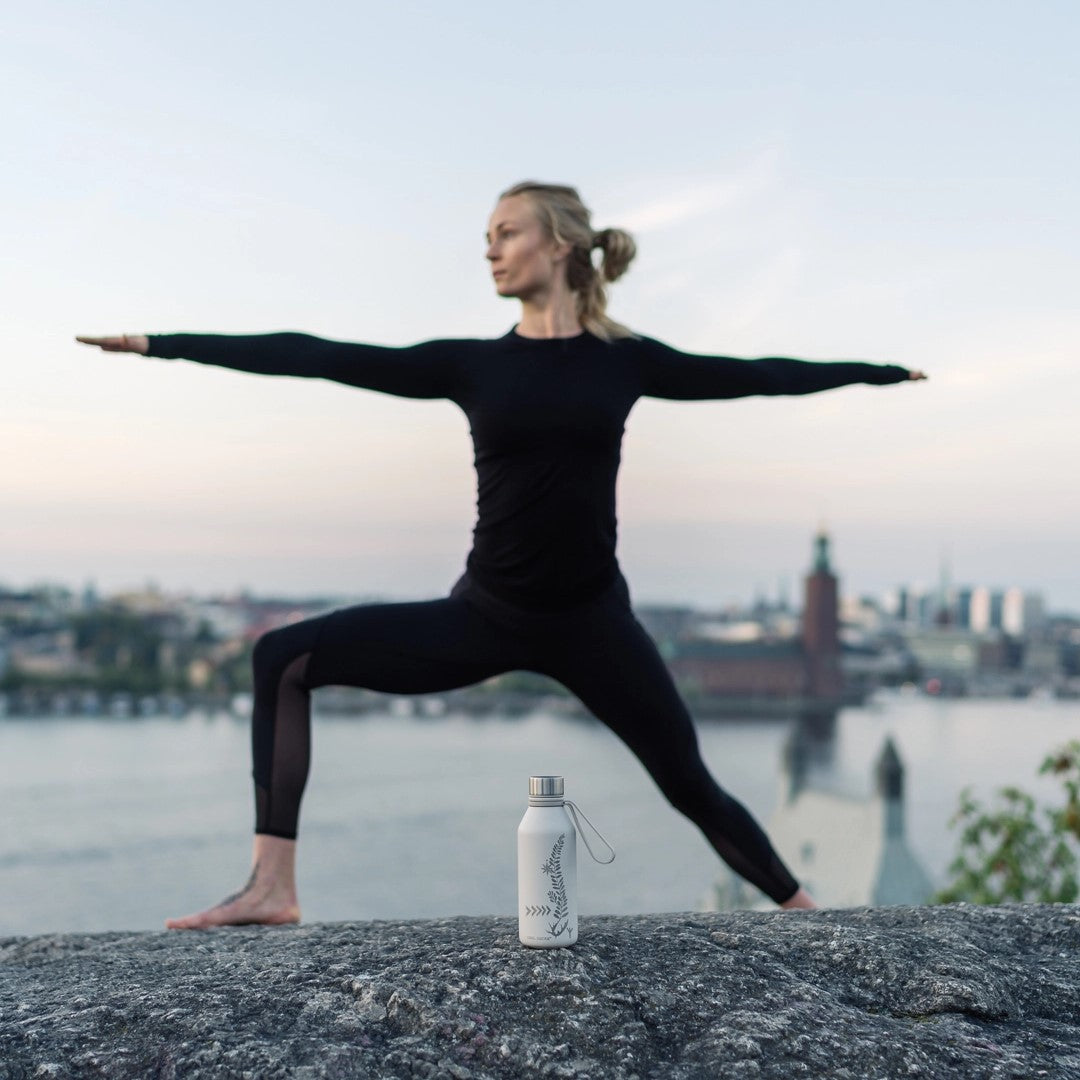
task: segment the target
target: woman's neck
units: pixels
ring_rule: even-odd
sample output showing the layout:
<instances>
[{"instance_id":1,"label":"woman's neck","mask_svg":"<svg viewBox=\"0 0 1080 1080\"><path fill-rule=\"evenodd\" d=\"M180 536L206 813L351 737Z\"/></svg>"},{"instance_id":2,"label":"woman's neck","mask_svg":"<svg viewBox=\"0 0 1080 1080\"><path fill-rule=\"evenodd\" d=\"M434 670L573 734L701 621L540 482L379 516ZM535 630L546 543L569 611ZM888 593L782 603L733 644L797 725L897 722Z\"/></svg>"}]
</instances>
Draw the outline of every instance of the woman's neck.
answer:
<instances>
[{"instance_id":1,"label":"woman's neck","mask_svg":"<svg viewBox=\"0 0 1080 1080\"><path fill-rule=\"evenodd\" d=\"M576 298L569 290L557 289L542 297L522 299L522 316L516 328L518 335L531 338L560 338L577 336L584 330L577 314Z\"/></svg>"}]
</instances>

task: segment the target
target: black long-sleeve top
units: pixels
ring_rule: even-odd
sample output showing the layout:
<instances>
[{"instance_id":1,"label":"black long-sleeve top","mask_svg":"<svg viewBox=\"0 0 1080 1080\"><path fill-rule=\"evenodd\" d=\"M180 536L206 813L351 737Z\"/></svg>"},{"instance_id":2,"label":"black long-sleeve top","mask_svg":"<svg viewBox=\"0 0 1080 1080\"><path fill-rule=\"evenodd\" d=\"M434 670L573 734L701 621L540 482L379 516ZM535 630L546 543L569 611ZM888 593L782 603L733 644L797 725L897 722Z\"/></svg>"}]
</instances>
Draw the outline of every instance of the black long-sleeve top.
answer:
<instances>
[{"instance_id":1,"label":"black long-sleeve top","mask_svg":"<svg viewBox=\"0 0 1080 1080\"><path fill-rule=\"evenodd\" d=\"M439 340L398 348L332 341L298 333L254 335L151 335L150 356L194 361L262 374L320 378L404 397L451 400L462 408L471 427L478 484L476 527L467 569L480 586L506 601L537 610L557 609L584 602L603 591L617 576L615 488L625 420L640 396L680 400L723 399L754 395L800 395L854 383L889 384L906 380L910 372L898 366L852 362L820 363L781 358L750 360L686 354L649 338L624 338L606 342L587 332L571 338L532 339L512 331L499 339Z\"/></svg>"}]
</instances>

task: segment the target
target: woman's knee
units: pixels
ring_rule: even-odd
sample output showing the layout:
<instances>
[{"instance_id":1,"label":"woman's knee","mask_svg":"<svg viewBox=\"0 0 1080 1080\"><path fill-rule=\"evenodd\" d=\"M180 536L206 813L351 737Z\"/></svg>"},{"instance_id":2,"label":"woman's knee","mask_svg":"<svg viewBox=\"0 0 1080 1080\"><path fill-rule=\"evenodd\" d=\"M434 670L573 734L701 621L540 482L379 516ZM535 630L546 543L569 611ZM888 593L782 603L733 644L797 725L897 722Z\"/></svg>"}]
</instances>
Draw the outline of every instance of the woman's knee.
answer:
<instances>
[{"instance_id":1,"label":"woman's knee","mask_svg":"<svg viewBox=\"0 0 1080 1080\"><path fill-rule=\"evenodd\" d=\"M696 762L682 762L679 766L651 771L662 792L673 808L692 820L697 821L723 814L732 799L716 782L702 762Z\"/></svg>"},{"instance_id":2,"label":"woman's knee","mask_svg":"<svg viewBox=\"0 0 1080 1080\"><path fill-rule=\"evenodd\" d=\"M312 652L314 641L314 628L311 624L314 620L306 622L293 624L268 631L258 638L254 647L252 657L253 670L256 682L268 676L277 679L299 655Z\"/></svg>"}]
</instances>

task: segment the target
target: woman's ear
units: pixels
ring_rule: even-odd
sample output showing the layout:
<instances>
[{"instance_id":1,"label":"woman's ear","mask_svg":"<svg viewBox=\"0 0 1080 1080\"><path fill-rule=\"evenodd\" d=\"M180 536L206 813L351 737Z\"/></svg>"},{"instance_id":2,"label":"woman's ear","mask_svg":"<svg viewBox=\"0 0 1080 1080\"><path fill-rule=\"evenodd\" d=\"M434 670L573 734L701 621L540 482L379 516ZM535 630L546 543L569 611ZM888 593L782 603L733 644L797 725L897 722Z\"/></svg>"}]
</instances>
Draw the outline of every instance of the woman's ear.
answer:
<instances>
[{"instance_id":1,"label":"woman's ear","mask_svg":"<svg viewBox=\"0 0 1080 1080\"><path fill-rule=\"evenodd\" d=\"M566 242L553 244L553 260L559 262L567 260L573 249L573 245Z\"/></svg>"}]
</instances>

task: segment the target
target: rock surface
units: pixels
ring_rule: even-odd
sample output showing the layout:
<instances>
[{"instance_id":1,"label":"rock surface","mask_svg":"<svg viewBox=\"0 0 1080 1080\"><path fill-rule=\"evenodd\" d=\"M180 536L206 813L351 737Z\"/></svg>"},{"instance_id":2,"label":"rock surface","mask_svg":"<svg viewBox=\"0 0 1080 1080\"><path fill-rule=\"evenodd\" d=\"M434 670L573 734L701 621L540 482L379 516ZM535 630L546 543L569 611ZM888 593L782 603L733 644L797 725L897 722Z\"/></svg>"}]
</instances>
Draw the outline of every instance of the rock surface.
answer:
<instances>
[{"instance_id":1,"label":"rock surface","mask_svg":"<svg viewBox=\"0 0 1080 1080\"><path fill-rule=\"evenodd\" d=\"M577 947L539 952L518 945L515 921L501 917L321 925L283 929L238 928L211 932L69 935L0 939L0 1077L241 1078L420 1077L447 1080L516 1077L738 1080L745 1078L1080 1078L1080 907L1048 906L853 909L805 913L739 913L585 918Z\"/></svg>"}]
</instances>

